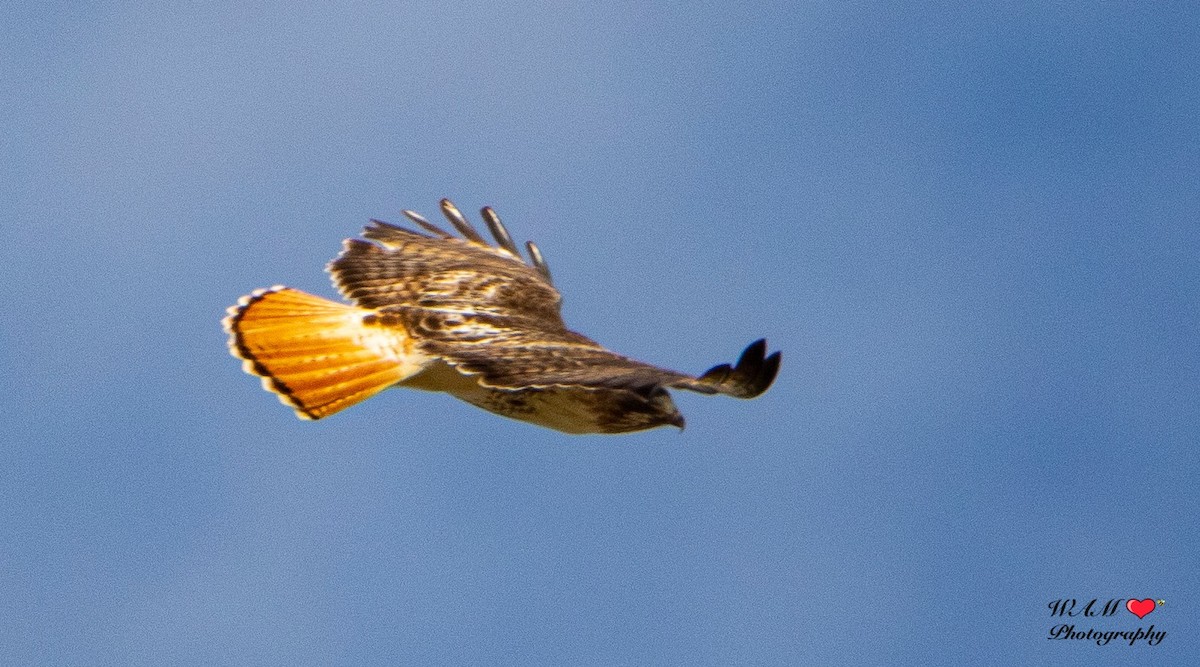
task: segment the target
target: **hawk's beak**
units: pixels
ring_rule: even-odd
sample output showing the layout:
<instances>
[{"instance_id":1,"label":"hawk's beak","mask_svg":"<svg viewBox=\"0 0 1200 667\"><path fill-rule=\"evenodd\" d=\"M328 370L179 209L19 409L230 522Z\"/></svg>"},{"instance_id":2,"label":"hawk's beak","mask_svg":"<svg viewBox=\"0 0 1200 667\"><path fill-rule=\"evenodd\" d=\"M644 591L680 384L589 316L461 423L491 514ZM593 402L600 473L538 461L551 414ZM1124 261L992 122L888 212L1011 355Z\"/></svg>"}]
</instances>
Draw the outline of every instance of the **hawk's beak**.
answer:
<instances>
[{"instance_id":1,"label":"hawk's beak","mask_svg":"<svg viewBox=\"0 0 1200 667\"><path fill-rule=\"evenodd\" d=\"M686 425L685 420L681 413L676 412L673 418L669 423L674 426L678 427L682 432L685 428Z\"/></svg>"}]
</instances>

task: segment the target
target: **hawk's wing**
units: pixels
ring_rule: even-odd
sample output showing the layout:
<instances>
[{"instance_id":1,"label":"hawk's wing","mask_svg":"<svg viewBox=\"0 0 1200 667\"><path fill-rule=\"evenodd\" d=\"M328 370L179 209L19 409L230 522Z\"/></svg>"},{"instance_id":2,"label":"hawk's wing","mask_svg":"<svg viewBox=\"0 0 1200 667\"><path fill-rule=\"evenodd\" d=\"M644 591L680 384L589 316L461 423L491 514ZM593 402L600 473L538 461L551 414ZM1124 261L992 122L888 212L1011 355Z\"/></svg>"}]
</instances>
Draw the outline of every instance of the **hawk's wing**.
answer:
<instances>
[{"instance_id":1,"label":"hawk's wing","mask_svg":"<svg viewBox=\"0 0 1200 667\"><path fill-rule=\"evenodd\" d=\"M375 243L354 239L345 241L343 252L327 267L335 284L344 296L364 308L415 307L449 312L488 313L535 320L544 328L563 327L560 311L561 296L551 283L549 271L536 246L530 242L525 245L532 259L529 265L524 262L518 249L492 209L484 207L483 215L497 241L497 246L489 245L448 200L442 199L442 211L465 238L454 237L409 210L403 213L429 233L423 233L375 220L364 231L363 236Z\"/></svg>"},{"instance_id":2,"label":"hawk's wing","mask_svg":"<svg viewBox=\"0 0 1200 667\"><path fill-rule=\"evenodd\" d=\"M405 214L429 233L421 233L374 220L363 236L375 243L353 239L346 241L344 250L328 267L339 290L362 307L375 310L370 323L405 327L425 353L437 356L489 387L513 390L553 386L592 389L626 389L645 394L663 386L749 398L766 391L778 371L780 354L765 355L765 340L749 345L735 366L720 365L697 377L649 365L611 352L590 339L567 329L560 315L561 296L551 283L549 272L535 245L526 244L532 260L528 265L491 208L483 208L483 215L498 245L489 245L448 200L441 200L442 211L464 238L456 238L407 210Z\"/></svg>"},{"instance_id":3,"label":"hawk's wing","mask_svg":"<svg viewBox=\"0 0 1200 667\"><path fill-rule=\"evenodd\" d=\"M427 326L439 318L409 312L410 321L425 322L415 330L423 351L443 358L463 372L480 375L480 382L487 386L509 389L556 386L592 389L626 389L645 395L657 388L679 388L706 394L723 394L741 398L752 398L764 392L775 379L781 360L780 352L766 355L766 342L762 338L748 346L735 365L719 364L698 377L648 364L614 353L573 332L550 336L519 330L503 330L504 322L467 322L459 329L457 320L450 322L443 320L433 327ZM475 337L455 335L473 329L481 332L491 329L503 337L494 344L486 343L486 336L472 342L462 339Z\"/></svg>"}]
</instances>

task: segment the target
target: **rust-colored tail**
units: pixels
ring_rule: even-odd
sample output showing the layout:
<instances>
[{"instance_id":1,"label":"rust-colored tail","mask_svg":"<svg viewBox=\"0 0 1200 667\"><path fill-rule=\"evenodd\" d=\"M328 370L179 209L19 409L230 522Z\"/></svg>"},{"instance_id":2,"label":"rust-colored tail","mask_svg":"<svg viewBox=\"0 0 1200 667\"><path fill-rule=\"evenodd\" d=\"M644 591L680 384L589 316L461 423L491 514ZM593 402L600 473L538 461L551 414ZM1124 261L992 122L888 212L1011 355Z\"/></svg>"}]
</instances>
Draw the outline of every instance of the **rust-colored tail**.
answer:
<instances>
[{"instance_id":1,"label":"rust-colored tail","mask_svg":"<svg viewBox=\"0 0 1200 667\"><path fill-rule=\"evenodd\" d=\"M402 329L363 321L371 311L335 302L283 286L261 289L239 299L238 304L229 308L223 323L230 336L229 345L233 355L244 360L243 368L248 373L261 377L264 388L274 393L302 419L319 419L354 405L420 371L429 359L413 349L412 341Z\"/></svg>"}]
</instances>

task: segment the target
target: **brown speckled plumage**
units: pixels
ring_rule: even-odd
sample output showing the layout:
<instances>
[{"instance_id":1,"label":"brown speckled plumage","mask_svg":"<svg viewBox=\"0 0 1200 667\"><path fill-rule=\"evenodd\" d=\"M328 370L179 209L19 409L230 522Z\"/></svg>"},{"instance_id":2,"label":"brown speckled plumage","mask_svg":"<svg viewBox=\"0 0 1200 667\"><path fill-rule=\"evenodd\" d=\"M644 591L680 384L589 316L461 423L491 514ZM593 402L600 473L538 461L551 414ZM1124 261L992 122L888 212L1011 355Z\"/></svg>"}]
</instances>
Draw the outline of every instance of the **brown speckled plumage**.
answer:
<instances>
[{"instance_id":1,"label":"brown speckled plumage","mask_svg":"<svg viewBox=\"0 0 1200 667\"><path fill-rule=\"evenodd\" d=\"M495 413L571 433L621 433L668 425L683 426L683 420L670 398L668 387L749 399L767 390L778 371L781 353L766 354L765 340L750 344L735 365L718 365L698 377L656 367L613 353L588 338L567 329L560 315L561 297L537 246L527 244L528 264L495 213L486 207L482 215L498 245L488 245L453 205L443 199L442 212L463 238L455 237L412 212L404 212L423 232L373 220L360 239L346 240L342 253L327 267L339 291L356 305L348 307L283 287L260 290L233 307L225 321L233 354L245 360L246 371L264 378L264 386L306 418L321 418L392 386L441 391ZM380 374L392 358L397 373ZM356 390L352 396L337 396L342 386Z\"/></svg>"}]
</instances>

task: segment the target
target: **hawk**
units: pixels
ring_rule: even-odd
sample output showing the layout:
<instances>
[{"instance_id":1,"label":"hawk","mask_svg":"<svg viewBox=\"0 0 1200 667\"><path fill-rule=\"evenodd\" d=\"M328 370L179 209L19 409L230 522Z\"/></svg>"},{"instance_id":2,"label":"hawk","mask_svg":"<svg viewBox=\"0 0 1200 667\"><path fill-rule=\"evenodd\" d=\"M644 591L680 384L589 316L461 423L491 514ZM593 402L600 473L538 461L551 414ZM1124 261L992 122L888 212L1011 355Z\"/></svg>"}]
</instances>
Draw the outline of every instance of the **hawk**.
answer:
<instances>
[{"instance_id":1,"label":"hawk","mask_svg":"<svg viewBox=\"0 0 1200 667\"><path fill-rule=\"evenodd\" d=\"M392 386L443 392L490 412L572 434L625 433L669 425L683 428L685 422L667 391L672 388L744 398L759 396L772 384L780 366L780 352L767 356L765 339L749 344L735 365L719 364L698 377L649 365L617 354L565 326L560 313L561 299L538 247L527 241L528 264L494 211L486 206L481 213L496 243L486 241L449 200L441 200L441 211L462 238L441 229L412 211L403 212L421 231L373 220L359 239L347 239L340 255L326 267L338 289L354 305L342 304L281 285L257 290L239 299L223 321L232 354L302 419L320 419L354 405Z\"/></svg>"}]
</instances>

